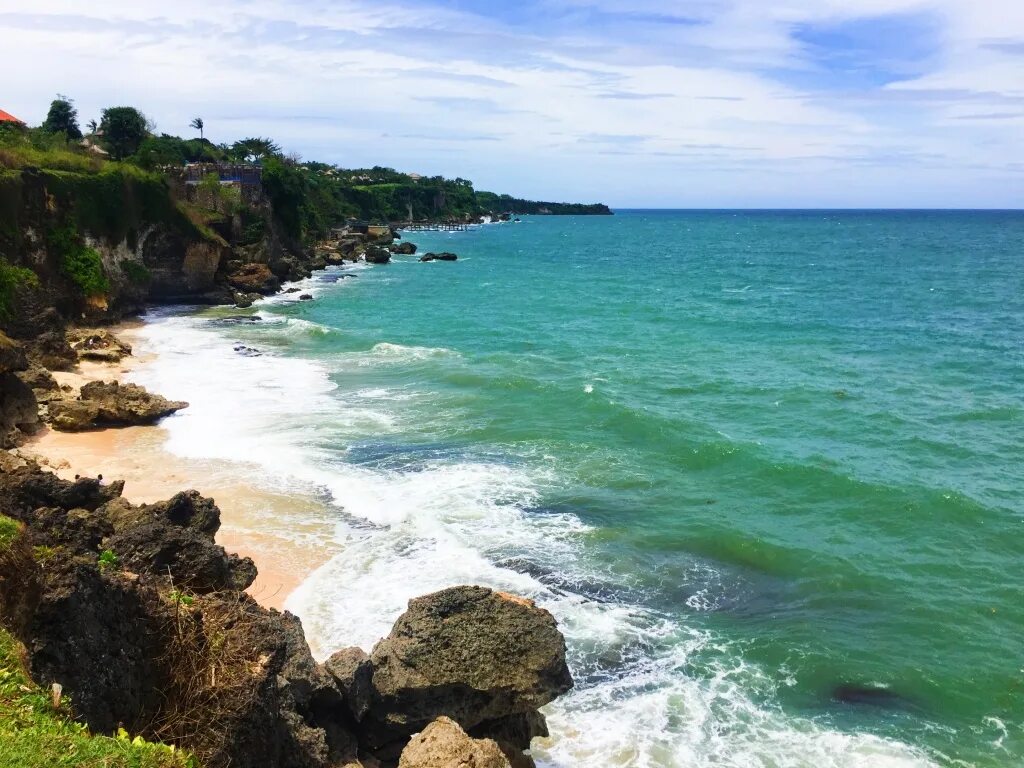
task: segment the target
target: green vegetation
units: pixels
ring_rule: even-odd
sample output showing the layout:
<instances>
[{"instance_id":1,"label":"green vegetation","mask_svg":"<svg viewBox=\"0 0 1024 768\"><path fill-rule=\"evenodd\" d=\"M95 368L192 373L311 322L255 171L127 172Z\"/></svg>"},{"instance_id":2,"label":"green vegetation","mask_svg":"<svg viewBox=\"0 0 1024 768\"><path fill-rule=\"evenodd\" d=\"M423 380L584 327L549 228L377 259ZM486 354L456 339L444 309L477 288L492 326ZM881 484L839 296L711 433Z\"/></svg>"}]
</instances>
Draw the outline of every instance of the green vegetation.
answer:
<instances>
[{"instance_id":1,"label":"green vegetation","mask_svg":"<svg viewBox=\"0 0 1024 768\"><path fill-rule=\"evenodd\" d=\"M84 297L101 296L109 290L110 285L104 270L100 254L95 249L85 245L78 233L77 228L66 221L63 225L51 227L47 234L47 244L50 251L58 257L62 274L72 282Z\"/></svg>"},{"instance_id":2,"label":"green vegetation","mask_svg":"<svg viewBox=\"0 0 1024 768\"><path fill-rule=\"evenodd\" d=\"M104 549L98 557L98 566L102 569L110 567L116 567L118 560L116 553L109 549Z\"/></svg>"},{"instance_id":3,"label":"green vegetation","mask_svg":"<svg viewBox=\"0 0 1024 768\"><path fill-rule=\"evenodd\" d=\"M150 270L143 264L139 262L130 260L125 260L120 263L121 269L132 282L138 284L143 285L149 282L151 278Z\"/></svg>"},{"instance_id":4,"label":"green vegetation","mask_svg":"<svg viewBox=\"0 0 1024 768\"><path fill-rule=\"evenodd\" d=\"M82 139L82 134L78 124L77 111L73 105L72 100L65 96L59 94L57 98L52 102L46 119L42 125L42 130L48 133L54 134L61 133L68 139L73 140Z\"/></svg>"},{"instance_id":5,"label":"green vegetation","mask_svg":"<svg viewBox=\"0 0 1024 768\"><path fill-rule=\"evenodd\" d=\"M105 108L98 126L90 122L91 142L100 141L111 156L102 157L70 140L77 130L77 116L71 98L58 96L43 127L0 130L0 249L6 244L17 245L21 174L17 171L39 169L55 208L79 233L118 242L151 223L173 224L183 235L223 243L210 224L223 224L227 216L241 216L239 244L254 244L266 236L272 215L278 230L297 244L311 244L333 228L353 219L382 223L412 220L468 220L487 213L556 214L610 213L605 206L537 202L475 190L471 181L461 178L423 177L382 167L347 169L285 155L279 145L268 137L248 137L218 146L205 139L203 119L195 118L189 125L201 133L198 140L151 132L144 114L131 106ZM179 185L183 180L167 172L195 162L260 165L262 172L262 188L271 208L244 204L237 188L221 184L213 174L199 184L200 195L187 201L173 199L169 179ZM79 240L61 242L61 270L88 296L104 292L108 287L99 260ZM130 277L145 282L140 271Z\"/></svg>"},{"instance_id":6,"label":"green vegetation","mask_svg":"<svg viewBox=\"0 0 1024 768\"><path fill-rule=\"evenodd\" d=\"M34 272L26 268L13 266L0 256L0 320L9 317L13 306L14 299L18 291L24 288L36 288L39 284L38 279Z\"/></svg>"},{"instance_id":7,"label":"green vegetation","mask_svg":"<svg viewBox=\"0 0 1024 768\"><path fill-rule=\"evenodd\" d=\"M54 696L35 685L24 671L19 646L6 631L0 629L0 747L4 768L79 768L84 765L108 768L200 768L194 759L165 745L150 743L121 731L114 737L92 736L85 727L71 720L67 699L55 703Z\"/></svg>"},{"instance_id":8,"label":"green vegetation","mask_svg":"<svg viewBox=\"0 0 1024 768\"><path fill-rule=\"evenodd\" d=\"M120 160L135 154L149 133L146 118L140 111L132 107L126 107L122 106L103 109L100 126L107 149L115 159Z\"/></svg>"},{"instance_id":9,"label":"green vegetation","mask_svg":"<svg viewBox=\"0 0 1024 768\"><path fill-rule=\"evenodd\" d=\"M0 550L7 549L20 534L21 528L20 524L16 521L4 515L0 514Z\"/></svg>"}]
</instances>

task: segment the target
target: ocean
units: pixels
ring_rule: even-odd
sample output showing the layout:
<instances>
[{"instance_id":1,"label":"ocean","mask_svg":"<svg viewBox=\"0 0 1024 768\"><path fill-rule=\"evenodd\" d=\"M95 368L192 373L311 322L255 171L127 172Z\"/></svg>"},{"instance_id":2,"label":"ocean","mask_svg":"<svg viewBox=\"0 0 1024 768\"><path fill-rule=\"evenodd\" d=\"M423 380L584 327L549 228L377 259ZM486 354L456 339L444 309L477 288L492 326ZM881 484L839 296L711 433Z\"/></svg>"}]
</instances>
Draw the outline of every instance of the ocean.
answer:
<instances>
[{"instance_id":1,"label":"ocean","mask_svg":"<svg viewBox=\"0 0 1024 768\"><path fill-rule=\"evenodd\" d=\"M337 553L287 599L320 657L348 644L371 648L414 596L459 583L478 583L526 595L554 613L565 635L576 688L546 709L552 735L534 751L541 766L711 767L1016 766L1024 759L1024 212L620 211L615 217L536 217L454 233L409 233L420 249L458 252L457 263L425 263L400 255L389 265L331 268L298 285L314 302L283 294L244 310L222 308L156 313L141 334L161 355L134 378L193 407L166 421L171 452L232 461L252 481L322 498Z\"/></svg>"}]
</instances>

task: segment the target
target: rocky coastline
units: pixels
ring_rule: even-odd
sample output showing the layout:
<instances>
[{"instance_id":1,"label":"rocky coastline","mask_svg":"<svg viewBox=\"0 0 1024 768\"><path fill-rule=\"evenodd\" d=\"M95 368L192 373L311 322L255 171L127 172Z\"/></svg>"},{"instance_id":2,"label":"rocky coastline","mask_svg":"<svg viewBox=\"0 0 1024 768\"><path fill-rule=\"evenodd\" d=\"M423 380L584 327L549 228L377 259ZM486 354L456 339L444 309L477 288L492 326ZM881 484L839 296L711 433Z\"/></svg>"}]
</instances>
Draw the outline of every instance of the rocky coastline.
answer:
<instances>
[{"instance_id":1,"label":"rocky coastline","mask_svg":"<svg viewBox=\"0 0 1024 768\"><path fill-rule=\"evenodd\" d=\"M357 648L340 649L323 664L314 663L297 617L264 608L242 591L256 576L253 561L227 553L214 542L221 515L213 501L191 490L155 504L133 505L122 498L123 483L86 478L65 482L31 461L6 452L0 454L0 513L17 531L0 545L0 614L4 628L24 645L28 668L37 683L69 696L74 715L95 733L127 732L184 749L206 767L293 766L302 768L461 765L453 755L486 754L489 766L529 766L529 742L546 732L541 707L572 687L563 640L552 615L522 598L464 585L416 599L369 655Z\"/></svg>"},{"instance_id":2,"label":"rocky coastline","mask_svg":"<svg viewBox=\"0 0 1024 768\"><path fill-rule=\"evenodd\" d=\"M104 374L132 356L132 346L103 326L139 311L149 302L224 303L243 306L319 269L356 260L385 264L393 254L413 256L418 248L390 229L382 234L350 233L280 259L234 263L237 250L223 253L210 283L194 282L181 261L175 284L194 287L172 296L160 290L128 300L115 281L103 304L68 308L56 273L16 298L16 313L0 329L0 522L16 533L0 543L0 630L22 645L25 669L35 684L53 691L52 713L82 722L94 734L121 734L174 746L195 765L210 768L350 768L454 766L532 766L528 751L533 738L548 735L540 708L572 687L563 640L551 615L526 600L475 586L459 586L416 599L369 655L358 648L340 649L322 664L315 663L298 617L262 605L245 591L259 575L254 560L229 553L215 541L222 515L213 501L190 489L161 502L134 505L123 496L124 482L77 476L61 479L22 445L42 430L78 432L151 424L187 406ZM102 378L72 380L85 364ZM448 253L420 260L455 260Z\"/></svg>"}]
</instances>

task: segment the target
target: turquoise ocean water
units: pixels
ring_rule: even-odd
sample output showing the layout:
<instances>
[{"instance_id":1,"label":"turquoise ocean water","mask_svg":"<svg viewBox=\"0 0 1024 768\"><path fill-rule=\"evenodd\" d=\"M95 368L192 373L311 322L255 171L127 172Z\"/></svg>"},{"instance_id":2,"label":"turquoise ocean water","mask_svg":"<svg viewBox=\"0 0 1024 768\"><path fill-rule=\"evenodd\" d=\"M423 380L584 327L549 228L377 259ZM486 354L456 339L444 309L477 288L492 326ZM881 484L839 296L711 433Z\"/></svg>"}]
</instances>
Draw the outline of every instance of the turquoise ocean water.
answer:
<instances>
[{"instance_id":1,"label":"turquoise ocean water","mask_svg":"<svg viewBox=\"0 0 1024 768\"><path fill-rule=\"evenodd\" d=\"M276 297L248 312L219 310L157 316L145 333L167 354L143 375L166 395L188 399L194 407L169 422L172 451L245 460L263 477L324 498L342 554L321 567L289 601L319 648L373 644L413 595L467 581L519 591L553 611L567 636L577 689L549 709L552 736L536 754L548 766L1016 766L1024 757L1024 214L933 212L621 212L613 217L536 217L461 233L409 233L421 250L454 250L459 262L425 264L401 255L386 266L334 269L303 283L313 303Z\"/></svg>"}]
</instances>

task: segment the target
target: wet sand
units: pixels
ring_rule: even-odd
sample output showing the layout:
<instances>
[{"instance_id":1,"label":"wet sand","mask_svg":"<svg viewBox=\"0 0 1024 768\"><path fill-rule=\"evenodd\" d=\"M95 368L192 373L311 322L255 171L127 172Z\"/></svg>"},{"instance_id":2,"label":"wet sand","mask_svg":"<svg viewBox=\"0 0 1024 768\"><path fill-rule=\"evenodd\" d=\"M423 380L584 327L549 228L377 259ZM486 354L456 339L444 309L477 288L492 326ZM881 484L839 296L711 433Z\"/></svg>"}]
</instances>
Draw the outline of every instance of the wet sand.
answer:
<instances>
[{"instance_id":1,"label":"wet sand","mask_svg":"<svg viewBox=\"0 0 1024 768\"><path fill-rule=\"evenodd\" d=\"M254 476L242 462L194 460L176 456L165 450L167 432L158 425L69 433L45 429L22 449L66 479L73 479L76 474L125 481L124 497L135 503L149 503L165 499L183 490L194 489L215 500L222 513L222 526L216 540L228 550L253 559L260 573L248 592L265 607L281 609L286 599L310 573L337 553L331 545L333 528L326 505L314 497L254 486L248 479ZM83 362L75 372L54 372L59 384L77 387L91 380L130 380L130 371L154 358L150 351L138 349L137 323L111 329L135 348L133 356L116 363Z\"/></svg>"}]
</instances>

